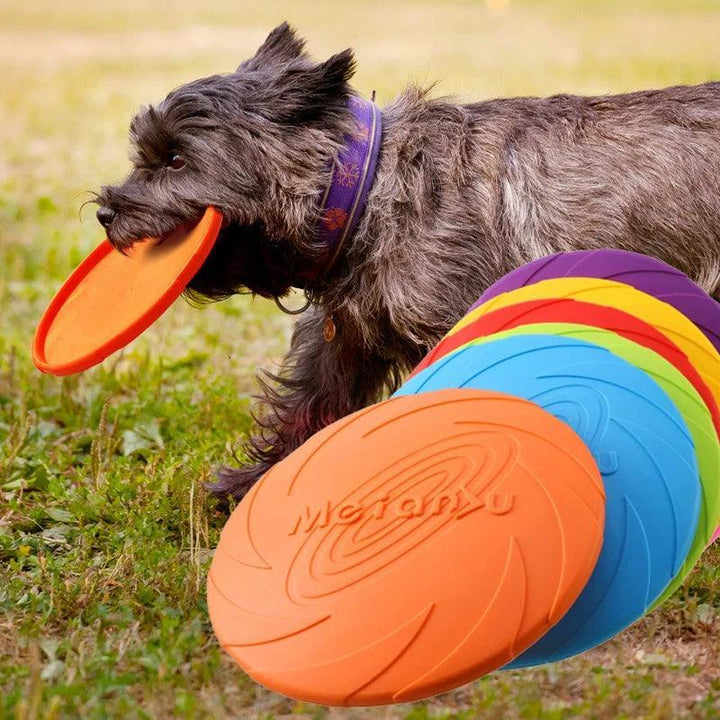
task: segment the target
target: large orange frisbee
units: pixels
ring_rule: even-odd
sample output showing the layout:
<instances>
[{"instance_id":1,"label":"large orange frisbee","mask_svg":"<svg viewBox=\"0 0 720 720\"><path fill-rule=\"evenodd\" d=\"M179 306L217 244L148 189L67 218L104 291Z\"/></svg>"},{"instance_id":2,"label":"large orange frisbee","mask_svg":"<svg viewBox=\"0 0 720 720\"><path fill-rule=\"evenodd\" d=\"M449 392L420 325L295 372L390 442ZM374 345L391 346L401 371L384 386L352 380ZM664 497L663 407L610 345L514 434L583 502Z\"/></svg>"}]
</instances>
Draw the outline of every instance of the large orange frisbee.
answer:
<instances>
[{"instance_id":1,"label":"large orange frisbee","mask_svg":"<svg viewBox=\"0 0 720 720\"><path fill-rule=\"evenodd\" d=\"M180 228L161 242L153 238L136 244L124 255L116 251L106 239L78 266L50 303L37 328L32 347L33 362L41 371L58 375L66 375L86 370L126 345L148 328L179 296L207 257L218 235L222 222L221 213L209 207L199 222L191 228Z\"/></svg>"},{"instance_id":2,"label":"large orange frisbee","mask_svg":"<svg viewBox=\"0 0 720 720\"><path fill-rule=\"evenodd\" d=\"M599 472L587 447L568 425L526 400L495 392L456 389L396 398L359 411L322 430L265 475L233 513L225 527L208 576L208 603L212 625L223 648L256 680L274 690L302 700L330 705L369 705L409 701L451 689L506 664L544 634L573 604L593 571L604 535L605 494Z\"/></svg>"}]
</instances>

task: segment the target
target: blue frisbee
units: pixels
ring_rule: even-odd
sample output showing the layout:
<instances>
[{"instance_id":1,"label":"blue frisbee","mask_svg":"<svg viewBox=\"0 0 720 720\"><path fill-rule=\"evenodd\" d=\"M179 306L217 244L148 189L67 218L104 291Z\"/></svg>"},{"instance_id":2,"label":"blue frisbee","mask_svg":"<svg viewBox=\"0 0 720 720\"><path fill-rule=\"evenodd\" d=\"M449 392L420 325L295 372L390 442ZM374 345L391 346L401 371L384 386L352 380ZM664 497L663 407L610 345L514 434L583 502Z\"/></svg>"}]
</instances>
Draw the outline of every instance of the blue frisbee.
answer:
<instances>
[{"instance_id":1,"label":"blue frisbee","mask_svg":"<svg viewBox=\"0 0 720 720\"><path fill-rule=\"evenodd\" d=\"M602 643L643 616L680 569L691 546L699 518L701 490L694 446L686 423L666 393L647 374L603 348L587 342L548 335L527 335L470 344L439 360L403 385L395 395L408 395L448 388L491 389L531 400L572 427L591 450L602 475L607 495L605 533L602 550L593 574L575 604L549 632L506 667L517 668L561 660Z\"/></svg>"}]
</instances>

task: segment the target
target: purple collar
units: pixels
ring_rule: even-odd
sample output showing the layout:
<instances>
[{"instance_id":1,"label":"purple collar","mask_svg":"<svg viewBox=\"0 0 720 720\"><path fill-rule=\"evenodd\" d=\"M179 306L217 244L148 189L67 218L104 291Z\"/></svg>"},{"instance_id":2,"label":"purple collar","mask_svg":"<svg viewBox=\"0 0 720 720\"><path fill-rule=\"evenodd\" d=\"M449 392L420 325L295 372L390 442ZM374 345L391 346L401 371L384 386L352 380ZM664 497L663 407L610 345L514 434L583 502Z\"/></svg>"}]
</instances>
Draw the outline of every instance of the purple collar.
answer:
<instances>
[{"instance_id":1,"label":"purple collar","mask_svg":"<svg viewBox=\"0 0 720 720\"><path fill-rule=\"evenodd\" d=\"M347 102L357 124L357 132L345 135L345 143L334 163L334 169L330 185L323 194L320 201L321 213L317 231L318 240L326 249L326 260L318 266L313 279L320 277L333 266L347 240L351 236L364 209L368 193L373 182L381 141L381 112L374 102L353 96Z\"/></svg>"}]
</instances>

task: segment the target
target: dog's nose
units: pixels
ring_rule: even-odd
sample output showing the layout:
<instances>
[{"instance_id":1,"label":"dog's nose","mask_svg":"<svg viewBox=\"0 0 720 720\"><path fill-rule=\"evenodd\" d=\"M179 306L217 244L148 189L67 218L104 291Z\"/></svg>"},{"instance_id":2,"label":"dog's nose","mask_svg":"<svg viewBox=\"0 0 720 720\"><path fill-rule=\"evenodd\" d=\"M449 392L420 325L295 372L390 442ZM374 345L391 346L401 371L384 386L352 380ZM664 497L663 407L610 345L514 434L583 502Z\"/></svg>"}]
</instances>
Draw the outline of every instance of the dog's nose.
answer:
<instances>
[{"instance_id":1,"label":"dog's nose","mask_svg":"<svg viewBox=\"0 0 720 720\"><path fill-rule=\"evenodd\" d=\"M101 225L106 228L111 224L117 213L111 208L104 206L102 206L97 209L96 216Z\"/></svg>"}]
</instances>

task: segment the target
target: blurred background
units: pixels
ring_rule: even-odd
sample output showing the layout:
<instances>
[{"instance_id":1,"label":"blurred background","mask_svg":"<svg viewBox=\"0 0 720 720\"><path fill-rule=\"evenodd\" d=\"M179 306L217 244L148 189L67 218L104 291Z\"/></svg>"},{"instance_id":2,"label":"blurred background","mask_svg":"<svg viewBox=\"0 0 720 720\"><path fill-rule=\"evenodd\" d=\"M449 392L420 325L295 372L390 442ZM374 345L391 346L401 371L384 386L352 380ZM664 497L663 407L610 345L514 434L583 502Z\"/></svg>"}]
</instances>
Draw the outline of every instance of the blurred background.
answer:
<instances>
[{"instance_id":1,"label":"blurred background","mask_svg":"<svg viewBox=\"0 0 720 720\"><path fill-rule=\"evenodd\" d=\"M582 657L542 669L498 674L428 702L382 709L335 711L290 701L255 685L221 653L211 632L204 600L204 574L224 518L202 487L216 464L230 462L249 420L248 409L257 367L273 367L289 341L290 321L269 302L240 297L197 310L180 300L139 340L97 368L74 378L42 377L29 362L29 346L36 323L54 292L86 253L103 238L91 205L79 211L89 192L127 173L127 126L138 106L160 100L174 86L204 75L232 71L280 21L289 20L307 38L309 49L318 59L352 46L359 62L355 85L366 96L375 90L381 106L408 83L435 84L434 93L469 101L499 96L566 92L596 94L720 79L720 3L713 0L572 1L568 0L357 0L352 3L329 0L241 2L227 0L91 2L76 0L0 0L0 717L31 718L301 717L720 718L720 550L711 548L685 588L660 609L613 642Z\"/></svg>"}]
</instances>

